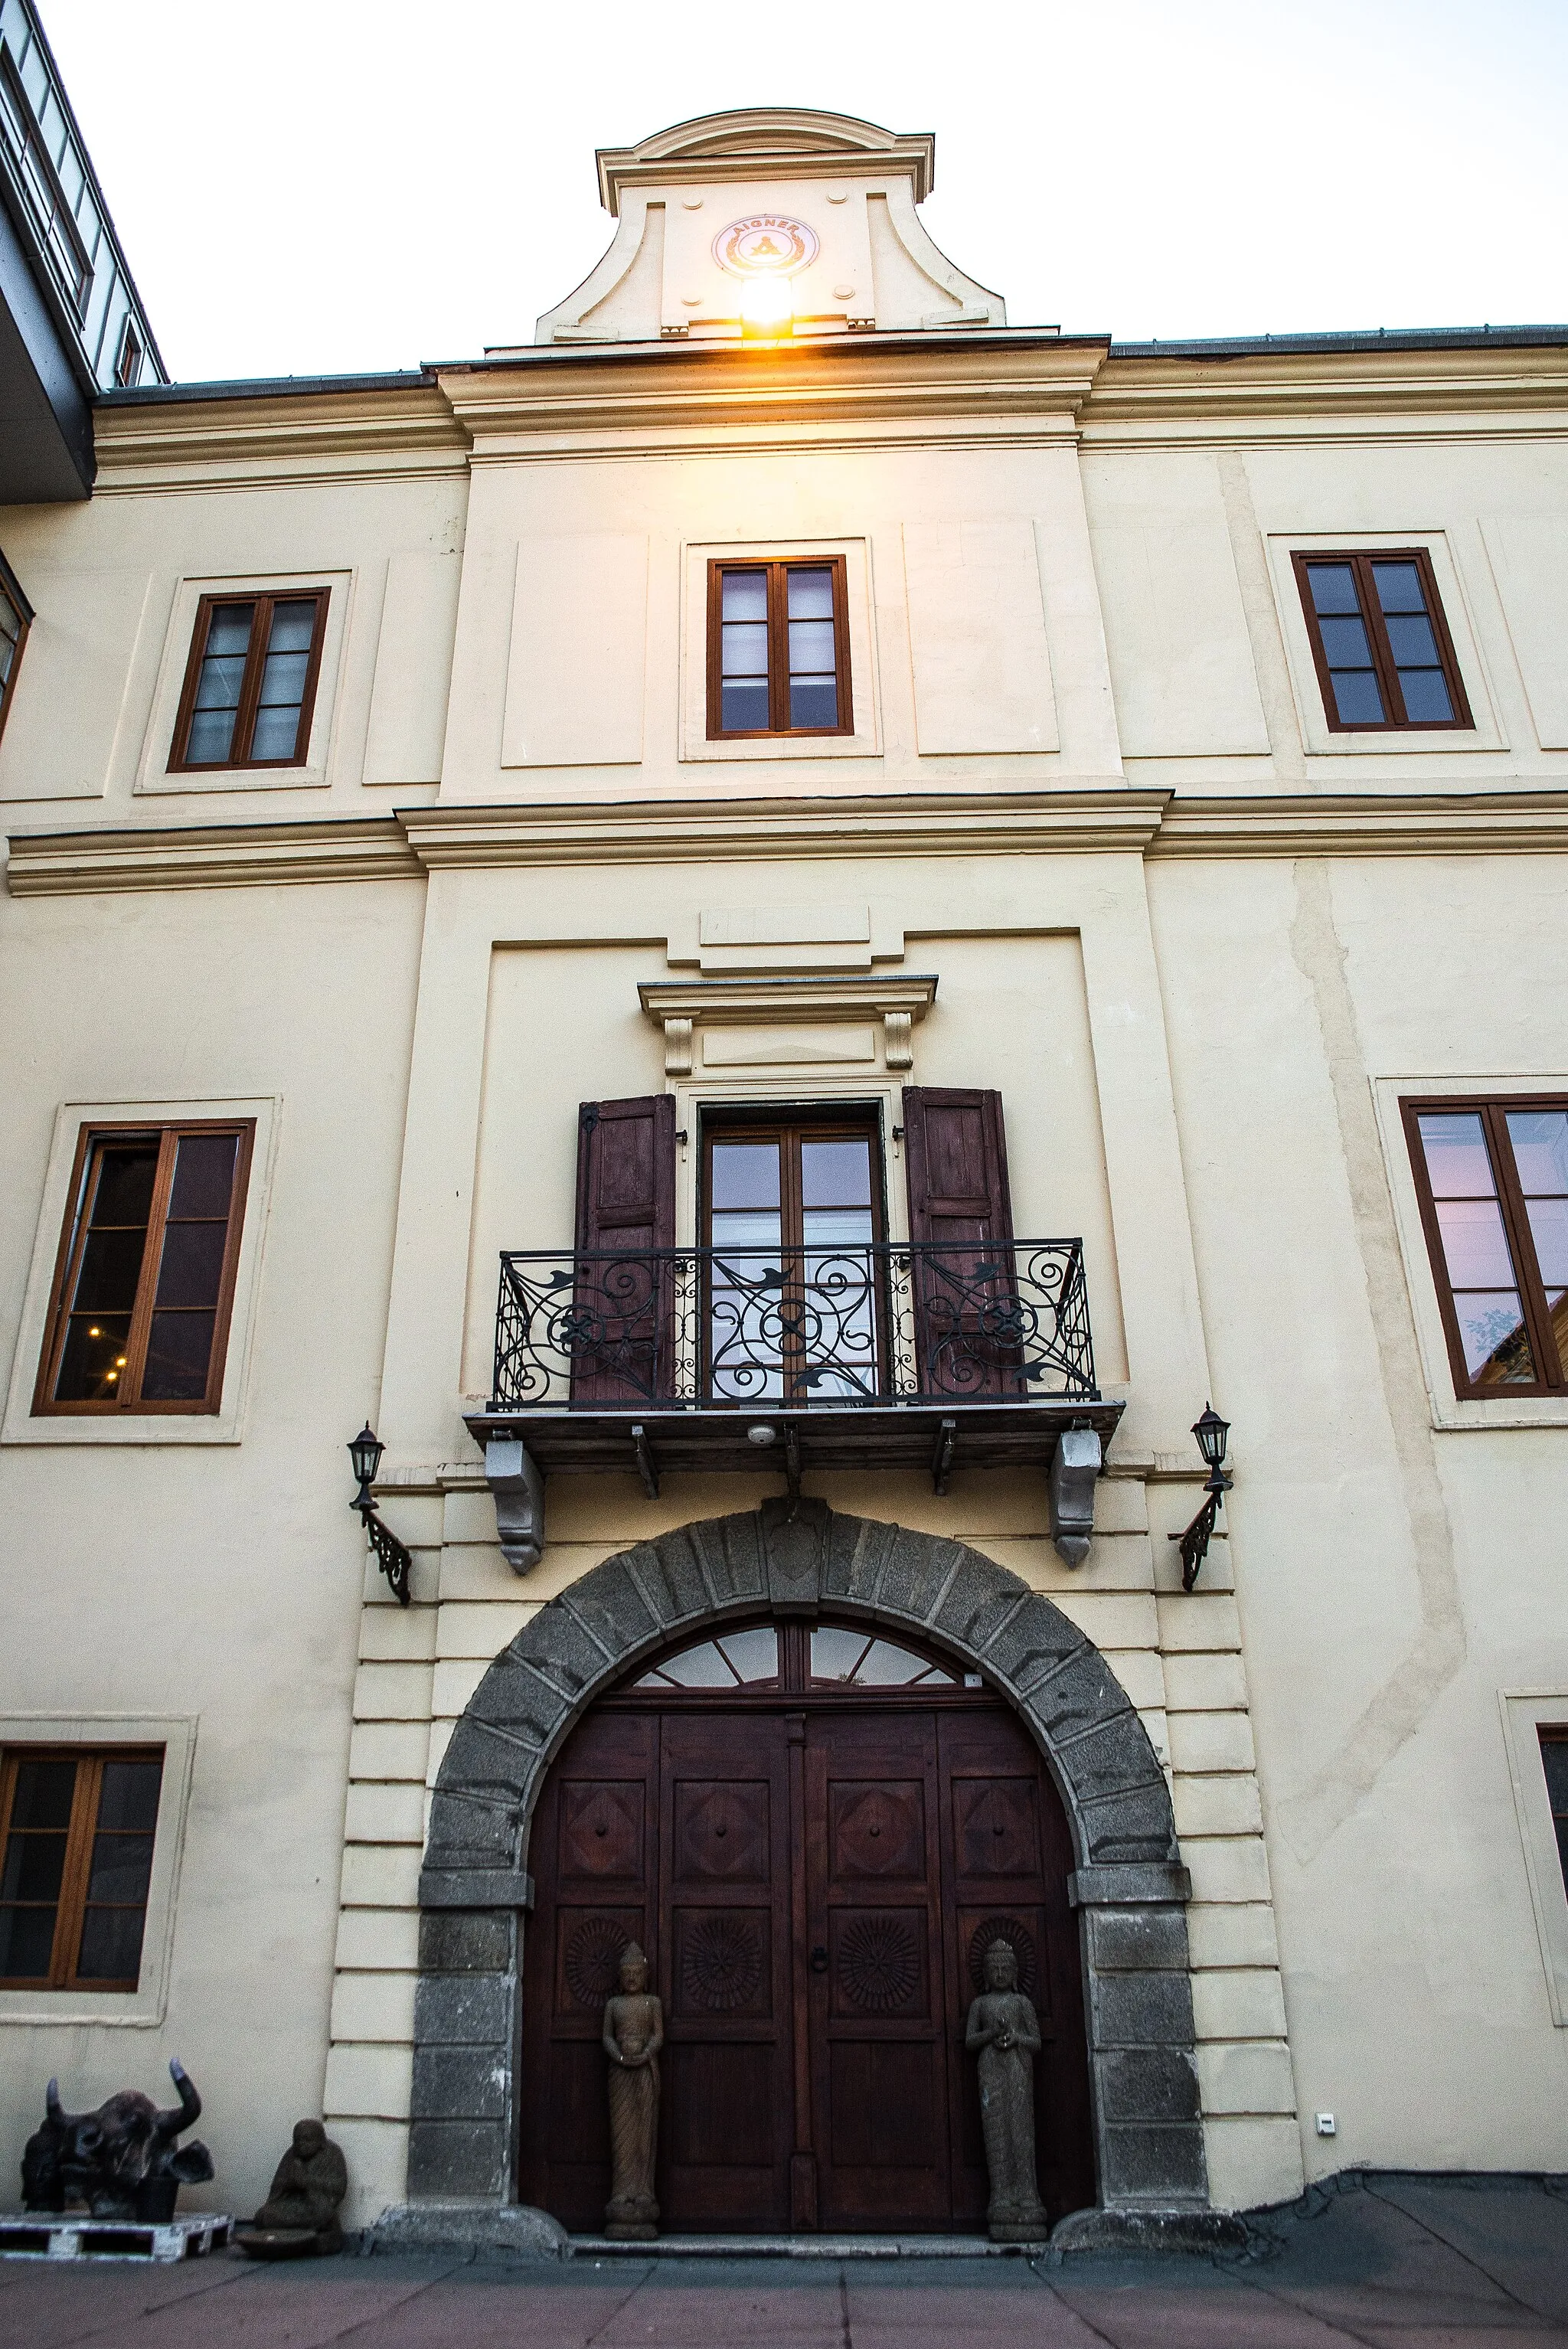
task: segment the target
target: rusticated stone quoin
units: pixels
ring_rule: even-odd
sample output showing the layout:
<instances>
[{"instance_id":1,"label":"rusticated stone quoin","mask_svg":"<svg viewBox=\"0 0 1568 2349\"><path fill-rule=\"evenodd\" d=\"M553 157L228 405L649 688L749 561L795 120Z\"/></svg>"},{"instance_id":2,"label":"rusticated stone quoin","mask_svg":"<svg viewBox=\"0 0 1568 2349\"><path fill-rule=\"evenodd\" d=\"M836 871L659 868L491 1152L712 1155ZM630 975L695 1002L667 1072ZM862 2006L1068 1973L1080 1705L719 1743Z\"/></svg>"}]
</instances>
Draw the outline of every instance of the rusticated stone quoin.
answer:
<instances>
[{"instance_id":1,"label":"rusticated stone quoin","mask_svg":"<svg viewBox=\"0 0 1568 2349\"><path fill-rule=\"evenodd\" d=\"M512 2186L521 1940L532 1892L527 1871L529 1826L546 1768L592 1699L682 1630L748 1616L823 1610L930 1640L1008 1694L1045 1755L1066 1806L1078 1863L1068 1891L1080 1914L1100 2191L1105 2205L1125 2210L1203 2209L1207 2203L1184 1910L1188 1892L1166 1781L1140 1717L1104 1657L1055 1605L984 1555L959 1542L801 1503L792 1516L783 1504L674 1529L605 1561L539 1611L489 1668L449 1744L439 1774L421 1878L421 1980L417 2002L409 2191L415 2200L507 2199Z\"/></svg>"}]
</instances>

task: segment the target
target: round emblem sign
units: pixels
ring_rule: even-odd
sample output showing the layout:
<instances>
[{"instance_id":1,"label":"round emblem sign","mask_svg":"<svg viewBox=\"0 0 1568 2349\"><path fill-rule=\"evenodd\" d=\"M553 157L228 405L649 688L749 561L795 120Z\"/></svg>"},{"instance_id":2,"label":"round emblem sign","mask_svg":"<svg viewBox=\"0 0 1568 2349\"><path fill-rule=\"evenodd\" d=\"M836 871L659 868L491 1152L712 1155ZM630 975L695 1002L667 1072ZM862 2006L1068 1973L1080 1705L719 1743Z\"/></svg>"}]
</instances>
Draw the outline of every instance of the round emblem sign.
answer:
<instances>
[{"instance_id":1,"label":"round emblem sign","mask_svg":"<svg viewBox=\"0 0 1568 2349\"><path fill-rule=\"evenodd\" d=\"M737 221L725 227L714 240L713 252L719 265L733 274L749 275L765 273L792 275L813 262L819 251L819 239L810 226L785 215L761 214Z\"/></svg>"}]
</instances>

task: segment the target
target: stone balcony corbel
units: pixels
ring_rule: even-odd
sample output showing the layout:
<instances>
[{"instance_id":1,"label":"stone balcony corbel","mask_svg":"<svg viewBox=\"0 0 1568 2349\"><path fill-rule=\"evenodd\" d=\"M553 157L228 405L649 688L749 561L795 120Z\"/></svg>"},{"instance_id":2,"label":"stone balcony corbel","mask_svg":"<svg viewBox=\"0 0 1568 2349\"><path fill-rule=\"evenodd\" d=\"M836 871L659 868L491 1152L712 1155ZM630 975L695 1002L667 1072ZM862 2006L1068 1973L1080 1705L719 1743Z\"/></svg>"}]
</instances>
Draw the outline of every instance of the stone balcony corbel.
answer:
<instances>
[{"instance_id":1,"label":"stone balcony corbel","mask_svg":"<svg viewBox=\"0 0 1568 2349\"><path fill-rule=\"evenodd\" d=\"M490 1436L484 1446L485 1476L495 1503L498 1534L503 1557L515 1574L525 1575L538 1564L544 1548L544 1483L540 1469L521 1440L511 1437Z\"/></svg>"}]
</instances>

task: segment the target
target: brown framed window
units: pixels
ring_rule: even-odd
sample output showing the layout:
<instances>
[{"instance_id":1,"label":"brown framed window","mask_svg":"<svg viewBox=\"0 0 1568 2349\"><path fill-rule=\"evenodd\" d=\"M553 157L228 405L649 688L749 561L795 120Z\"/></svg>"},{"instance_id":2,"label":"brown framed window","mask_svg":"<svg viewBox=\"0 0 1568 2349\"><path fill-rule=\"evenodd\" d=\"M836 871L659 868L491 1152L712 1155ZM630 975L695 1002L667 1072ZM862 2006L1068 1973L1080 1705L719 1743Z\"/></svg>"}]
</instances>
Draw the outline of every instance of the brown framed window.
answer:
<instances>
[{"instance_id":1,"label":"brown framed window","mask_svg":"<svg viewBox=\"0 0 1568 2349\"><path fill-rule=\"evenodd\" d=\"M120 388L133 388L139 382L143 357L143 347L134 318L128 316L123 324L114 369L116 385Z\"/></svg>"},{"instance_id":2,"label":"brown framed window","mask_svg":"<svg viewBox=\"0 0 1568 2349\"><path fill-rule=\"evenodd\" d=\"M0 1987L132 1991L138 1987L164 1758L162 1747L112 1749L8 1748L0 1765Z\"/></svg>"},{"instance_id":3,"label":"brown framed window","mask_svg":"<svg viewBox=\"0 0 1568 2349\"><path fill-rule=\"evenodd\" d=\"M704 1121L702 1232L710 1254L706 1312L708 1389L715 1402L743 1403L793 1397L868 1399L882 1392L878 1261L873 1249L883 1230L880 1129L873 1115L827 1112L779 1118Z\"/></svg>"},{"instance_id":4,"label":"brown framed window","mask_svg":"<svg viewBox=\"0 0 1568 2349\"><path fill-rule=\"evenodd\" d=\"M1295 566L1329 727L1333 730L1418 730L1471 728L1472 722L1428 552L1419 548L1385 553L1294 554Z\"/></svg>"},{"instance_id":5,"label":"brown framed window","mask_svg":"<svg viewBox=\"0 0 1568 2349\"><path fill-rule=\"evenodd\" d=\"M710 563L708 574L707 669L707 730L709 739L847 733L853 731L844 561L841 556L805 561L747 564Z\"/></svg>"},{"instance_id":6,"label":"brown framed window","mask_svg":"<svg viewBox=\"0 0 1568 2349\"><path fill-rule=\"evenodd\" d=\"M83 1127L79 1141L34 1407L35 1413L215 1413L219 1410L253 1127L253 1120L150 1128Z\"/></svg>"},{"instance_id":7,"label":"brown framed window","mask_svg":"<svg viewBox=\"0 0 1568 2349\"><path fill-rule=\"evenodd\" d=\"M0 733L3 731L14 696L18 667L34 613L11 568L0 554Z\"/></svg>"},{"instance_id":8,"label":"brown framed window","mask_svg":"<svg viewBox=\"0 0 1568 2349\"><path fill-rule=\"evenodd\" d=\"M1537 1728L1550 1807L1552 1812L1565 1892L1568 1892L1568 1729L1542 1725Z\"/></svg>"},{"instance_id":9,"label":"brown framed window","mask_svg":"<svg viewBox=\"0 0 1568 2349\"><path fill-rule=\"evenodd\" d=\"M324 588L299 594L204 596L200 603L170 758L169 771L294 766L305 763L330 591Z\"/></svg>"},{"instance_id":10,"label":"brown framed window","mask_svg":"<svg viewBox=\"0 0 1568 2349\"><path fill-rule=\"evenodd\" d=\"M1568 1096L1522 1096L1491 1100L1404 1101L1401 1107L1458 1396L1561 1393L1568 1390Z\"/></svg>"}]
</instances>

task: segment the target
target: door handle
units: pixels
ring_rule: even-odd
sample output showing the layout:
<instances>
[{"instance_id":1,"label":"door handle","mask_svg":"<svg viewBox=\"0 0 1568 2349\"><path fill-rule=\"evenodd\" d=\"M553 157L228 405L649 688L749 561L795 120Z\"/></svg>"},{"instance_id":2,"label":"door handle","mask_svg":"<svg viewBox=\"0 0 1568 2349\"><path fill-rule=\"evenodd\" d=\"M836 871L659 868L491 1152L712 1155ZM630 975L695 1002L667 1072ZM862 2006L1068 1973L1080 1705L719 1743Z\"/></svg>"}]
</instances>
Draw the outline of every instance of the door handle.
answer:
<instances>
[{"instance_id":1,"label":"door handle","mask_svg":"<svg viewBox=\"0 0 1568 2349\"><path fill-rule=\"evenodd\" d=\"M827 1949L820 1945L812 1948L810 1953L810 1968L812 1972L820 1974L827 1972L829 1966L829 1954Z\"/></svg>"}]
</instances>

